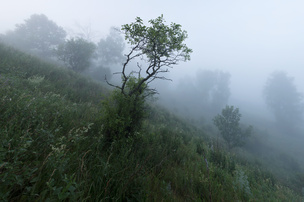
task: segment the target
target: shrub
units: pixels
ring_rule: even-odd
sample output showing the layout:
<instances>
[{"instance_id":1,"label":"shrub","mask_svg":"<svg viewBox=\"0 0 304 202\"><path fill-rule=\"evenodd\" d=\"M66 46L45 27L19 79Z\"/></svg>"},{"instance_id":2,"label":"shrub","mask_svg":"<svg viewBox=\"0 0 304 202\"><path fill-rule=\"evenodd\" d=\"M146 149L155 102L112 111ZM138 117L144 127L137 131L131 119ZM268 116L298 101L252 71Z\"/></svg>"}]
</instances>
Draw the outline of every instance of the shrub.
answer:
<instances>
[{"instance_id":1,"label":"shrub","mask_svg":"<svg viewBox=\"0 0 304 202\"><path fill-rule=\"evenodd\" d=\"M237 146L242 146L244 143L244 139L250 135L252 130L252 126L250 126L244 131L243 132L239 124L239 123L241 116L237 107L235 110L233 106L226 106L226 108L222 110L222 114L217 116L213 119L214 123L218 128L219 129L221 134L228 144L229 148L231 148Z\"/></svg>"},{"instance_id":2,"label":"shrub","mask_svg":"<svg viewBox=\"0 0 304 202\"><path fill-rule=\"evenodd\" d=\"M145 99L144 92L140 91L131 95L122 93L118 90L114 90L111 96L103 102L103 110L104 112L102 120L103 120L103 133L104 131L106 141L110 143L115 139L123 138L123 137L127 138L133 136L135 132L139 131L141 127L143 119L145 115ZM133 77L131 80L130 78L126 86L127 89L132 90L136 84L139 80Z\"/></svg>"}]
</instances>

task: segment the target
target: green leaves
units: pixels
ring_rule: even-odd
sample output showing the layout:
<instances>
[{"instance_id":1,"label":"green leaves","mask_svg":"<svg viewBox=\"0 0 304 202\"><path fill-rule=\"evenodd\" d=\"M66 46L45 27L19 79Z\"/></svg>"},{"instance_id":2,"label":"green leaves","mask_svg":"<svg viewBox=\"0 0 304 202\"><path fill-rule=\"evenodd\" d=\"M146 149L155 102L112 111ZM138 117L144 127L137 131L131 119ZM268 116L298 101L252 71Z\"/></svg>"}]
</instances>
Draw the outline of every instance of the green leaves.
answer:
<instances>
[{"instance_id":1,"label":"green leaves","mask_svg":"<svg viewBox=\"0 0 304 202\"><path fill-rule=\"evenodd\" d=\"M298 91L294 84L293 77L289 77L286 72L278 71L272 73L265 84L263 92L265 101L268 107L274 115L277 123L280 129L280 130L289 131L286 133L290 134L290 131L298 126L302 125L303 116L304 108L303 101L303 97Z\"/></svg>"},{"instance_id":2,"label":"green leaves","mask_svg":"<svg viewBox=\"0 0 304 202\"><path fill-rule=\"evenodd\" d=\"M113 91L112 96L103 102L103 108L104 112L103 117L103 131L105 134L107 143L111 143L114 139L115 140L131 137L134 137L137 132L141 130L142 123L146 113L145 111L146 103L145 104L144 89L147 84L144 84L142 89L135 90L135 93L129 94L137 87L137 83L141 80L134 77L131 77L126 84L126 88L127 96L118 91Z\"/></svg>"},{"instance_id":3,"label":"green leaves","mask_svg":"<svg viewBox=\"0 0 304 202\"><path fill-rule=\"evenodd\" d=\"M65 30L54 22L42 14L38 15L39 14L35 14L31 15L29 19L26 19L24 23L16 25L15 30L7 33L4 37L5 41L9 44L26 51L30 51L33 54L45 57L53 57L53 49L63 42L67 34Z\"/></svg>"},{"instance_id":4,"label":"green leaves","mask_svg":"<svg viewBox=\"0 0 304 202\"><path fill-rule=\"evenodd\" d=\"M237 107L235 110L233 106L226 106L226 108L222 110L222 114L221 115L217 115L213 120L215 125L217 126L220 131L220 132L223 137L227 142L230 148L233 147L238 146L242 146L244 143L244 138L249 136L251 133L252 129L251 125L243 132L239 124L239 123L241 116Z\"/></svg>"},{"instance_id":5,"label":"green leaves","mask_svg":"<svg viewBox=\"0 0 304 202\"><path fill-rule=\"evenodd\" d=\"M175 63L179 60L185 61L190 60L190 53L193 51L187 47L183 42L188 37L187 32L181 29L181 25L174 23L169 24L171 25L165 25L165 21L162 15L157 18L149 21L150 26L148 27L143 24L143 20L137 16L135 23L127 24L122 26L122 30L125 34L125 38L129 44L136 46L136 51L140 52L147 57L149 62L151 62L158 58L158 62L162 62L163 58L177 60L173 63Z\"/></svg>"},{"instance_id":6,"label":"green leaves","mask_svg":"<svg viewBox=\"0 0 304 202\"><path fill-rule=\"evenodd\" d=\"M107 141L110 142L117 138L133 136L141 127L141 124L144 117L144 112L145 100L147 96L155 94L157 90L148 88L148 84L155 79L167 79L164 77L158 76L158 74L168 72L168 70L163 68L171 67L171 65L176 65L181 60L190 60L190 53L193 51L187 47L183 42L187 37L186 31L181 30L181 26L177 24L165 25L165 21L162 15L157 18L149 21L150 26L145 26L141 18L137 17L133 23L123 25L121 30L125 33L125 38L131 46L131 50L126 56L126 61L123 65L122 72L122 85L120 86L113 85L107 82L110 85L120 90L120 91L113 91L113 97L104 103L105 114L104 119L104 131ZM137 63L138 71L134 71L134 70L127 74L126 69L130 61L137 59L138 58L147 63L144 72L145 76L140 75L143 69L142 64Z\"/></svg>"},{"instance_id":7,"label":"green leaves","mask_svg":"<svg viewBox=\"0 0 304 202\"><path fill-rule=\"evenodd\" d=\"M168 72L168 68L179 63L179 61L185 61L190 60L190 53L193 51L184 44L184 40L188 37L187 32L181 29L181 25L173 23L166 25L163 15L149 21L150 26L144 25L143 20L138 16L133 23L122 25L122 30L125 34L125 38L131 46L131 50L126 56L126 60L123 66L121 74L122 74L122 83L121 87L107 83L113 87L120 89L122 94L126 96L131 96L139 91L145 90L150 96L158 92L154 89L149 89L148 84L156 79L169 80L165 77L159 75L159 74ZM137 62L138 71L128 71L131 73L126 73L128 64L132 61L137 59L140 59L144 64ZM134 87L128 91L126 85L132 77L139 79Z\"/></svg>"},{"instance_id":8,"label":"green leaves","mask_svg":"<svg viewBox=\"0 0 304 202\"><path fill-rule=\"evenodd\" d=\"M66 42L66 43L62 44L58 47L57 52L58 59L63 61L67 66L75 71L80 72L88 68L90 64L90 60L95 50L95 44L92 43L80 38L76 39L71 39Z\"/></svg>"}]
</instances>

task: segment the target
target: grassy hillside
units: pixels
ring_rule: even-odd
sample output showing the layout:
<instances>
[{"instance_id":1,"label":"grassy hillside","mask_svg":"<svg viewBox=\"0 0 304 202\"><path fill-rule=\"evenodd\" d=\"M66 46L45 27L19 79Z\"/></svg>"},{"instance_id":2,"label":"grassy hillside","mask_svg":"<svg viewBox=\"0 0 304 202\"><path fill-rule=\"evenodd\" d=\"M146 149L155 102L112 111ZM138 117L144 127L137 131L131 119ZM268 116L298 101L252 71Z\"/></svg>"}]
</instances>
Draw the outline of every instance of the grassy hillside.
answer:
<instances>
[{"instance_id":1,"label":"grassy hillside","mask_svg":"<svg viewBox=\"0 0 304 202\"><path fill-rule=\"evenodd\" d=\"M302 201L300 193L295 192L277 181L271 173L262 170L258 165L237 157L233 154L226 151L221 145L220 141L215 141L202 131L192 126L165 110L151 104L147 111L149 115L145 121L143 129L136 134L134 138L123 141L115 141L108 150L104 148L104 137L101 132L102 124L102 106L101 102L109 93L107 88L75 73L47 63L0 44L0 197L0 201L43 201L47 200L58 201L64 200L79 201L99 201L103 200L134 201L289 201Z\"/></svg>"}]
</instances>

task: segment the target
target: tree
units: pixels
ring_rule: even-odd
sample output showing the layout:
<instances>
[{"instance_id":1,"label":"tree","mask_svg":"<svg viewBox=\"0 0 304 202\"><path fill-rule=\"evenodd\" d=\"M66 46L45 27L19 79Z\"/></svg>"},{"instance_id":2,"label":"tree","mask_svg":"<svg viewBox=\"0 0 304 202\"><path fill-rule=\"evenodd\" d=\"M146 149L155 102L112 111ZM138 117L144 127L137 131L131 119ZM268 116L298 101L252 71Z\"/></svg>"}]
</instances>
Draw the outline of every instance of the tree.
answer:
<instances>
[{"instance_id":1,"label":"tree","mask_svg":"<svg viewBox=\"0 0 304 202\"><path fill-rule=\"evenodd\" d=\"M197 73L197 82L196 82L200 93L202 96L202 104L205 112L213 117L215 114L219 113L222 108L227 104L230 94L229 84L230 82L230 74L227 72L225 72L217 70L204 70Z\"/></svg>"},{"instance_id":2,"label":"tree","mask_svg":"<svg viewBox=\"0 0 304 202\"><path fill-rule=\"evenodd\" d=\"M123 53L125 46L124 41L118 30L116 28L112 27L110 30L110 34L104 39L100 39L99 43L97 45L96 52L96 56L94 59L90 69L85 73L89 75L93 78L99 81L105 82L105 76L109 81L112 77L111 73L115 67L116 69L118 64L120 64L118 68L119 69L124 59Z\"/></svg>"},{"instance_id":3,"label":"tree","mask_svg":"<svg viewBox=\"0 0 304 202\"><path fill-rule=\"evenodd\" d=\"M30 18L26 20L24 24L17 24L15 30L7 33L5 37L5 41L11 45L26 51L37 54L41 56L50 57L53 55L53 50L60 44L64 42L66 35L65 30L61 27L60 27L54 22L50 20L43 14L39 15L35 14L30 16Z\"/></svg>"},{"instance_id":4,"label":"tree","mask_svg":"<svg viewBox=\"0 0 304 202\"><path fill-rule=\"evenodd\" d=\"M280 127L288 129L293 127L298 124L301 123L303 111L302 95L297 91L296 87L293 82L294 78L288 77L286 73L281 71L276 71L271 74L267 81L263 92L264 98L268 107L274 114L277 122Z\"/></svg>"},{"instance_id":5,"label":"tree","mask_svg":"<svg viewBox=\"0 0 304 202\"><path fill-rule=\"evenodd\" d=\"M104 39L100 39L99 43L97 45L97 52L99 63L103 66L108 66L112 64L122 63L124 59L123 53L125 46L124 41L120 34L116 28L112 27L110 30L110 34Z\"/></svg>"},{"instance_id":6,"label":"tree","mask_svg":"<svg viewBox=\"0 0 304 202\"><path fill-rule=\"evenodd\" d=\"M131 46L130 52L126 55L126 60L123 64L121 74L122 82L121 86L111 84L107 81L108 85L115 87L114 96L111 103L107 102L105 116L104 120L112 120L105 123L104 126L104 131L108 141L112 141L114 137L121 136L128 137L133 136L136 131L140 128L142 120L144 116L144 112L145 98L158 92L154 89L148 89L149 83L156 79L168 79L165 77L159 74L168 72L168 69L180 61L185 61L190 60L190 53L193 51L187 47L184 41L187 37L186 31L181 30L181 25L173 23L169 26L164 24L165 22L162 15L160 17L149 21L150 26L145 26L141 18L137 17L135 22L130 24L126 24L122 26L122 30L125 35L125 38ZM128 64L137 59L139 59L146 63L144 64L137 62L138 71L130 71L127 73ZM110 113L108 112L112 111L117 114ZM113 116L116 118L111 119Z\"/></svg>"},{"instance_id":7,"label":"tree","mask_svg":"<svg viewBox=\"0 0 304 202\"><path fill-rule=\"evenodd\" d=\"M58 47L57 52L58 59L63 61L68 67L77 72L81 72L90 67L90 61L94 53L95 49L95 44L92 43L85 40L81 38L73 39L73 38L62 44Z\"/></svg>"},{"instance_id":8,"label":"tree","mask_svg":"<svg viewBox=\"0 0 304 202\"><path fill-rule=\"evenodd\" d=\"M222 110L222 115L218 114L213 120L215 125L216 125L225 141L228 143L229 148L231 148L237 146L242 146L244 143L244 139L250 135L252 130L252 126L249 126L244 132L241 128L239 123L241 116L237 107L235 110L233 106L225 106L227 107Z\"/></svg>"},{"instance_id":9,"label":"tree","mask_svg":"<svg viewBox=\"0 0 304 202\"><path fill-rule=\"evenodd\" d=\"M190 60L190 53L193 51L187 47L183 42L188 36L186 31L181 30L181 25L173 23L169 26L165 25L164 23L163 15L148 22L152 25L149 27L145 26L141 18L137 17L136 22L129 24L122 25L122 30L125 34L125 38L131 46L131 49L126 56L127 57L122 69L122 86L113 86L121 90L121 93L125 95L131 95L143 90L148 90L153 94L157 92L153 89L147 89L149 83L156 79L163 79L167 80L167 78L163 76L159 76L159 74L169 72L168 68L172 68L172 66L178 64L179 61L185 61ZM147 62L144 73L146 75L142 76L142 64L137 62L138 71L132 71L128 74L126 70L130 62L136 59ZM138 83L133 87L135 88L129 90L125 89L126 85L130 78L134 77L137 73ZM147 88L142 89L145 85Z\"/></svg>"},{"instance_id":10,"label":"tree","mask_svg":"<svg viewBox=\"0 0 304 202\"><path fill-rule=\"evenodd\" d=\"M145 97L143 96L143 92L137 92L134 94L126 96L119 91L115 89L109 98L103 102L104 117L103 115L103 132L105 133L106 143L110 143L116 139L132 137L140 130L145 113ZM138 81L135 77L131 77L125 87L127 89L133 89L135 85L137 85Z\"/></svg>"}]
</instances>

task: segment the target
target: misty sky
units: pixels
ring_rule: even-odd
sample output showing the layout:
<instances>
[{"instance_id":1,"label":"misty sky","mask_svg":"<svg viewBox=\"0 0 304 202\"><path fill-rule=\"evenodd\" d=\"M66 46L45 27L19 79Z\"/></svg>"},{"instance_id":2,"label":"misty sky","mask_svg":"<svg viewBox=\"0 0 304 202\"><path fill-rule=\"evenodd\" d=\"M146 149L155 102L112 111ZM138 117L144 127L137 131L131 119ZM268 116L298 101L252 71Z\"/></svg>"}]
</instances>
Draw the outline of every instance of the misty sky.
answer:
<instances>
[{"instance_id":1,"label":"misty sky","mask_svg":"<svg viewBox=\"0 0 304 202\"><path fill-rule=\"evenodd\" d=\"M170 77L176 82L184 76L195 75L197 69L220 69L231 73L231 79L232 97L242 101L255 102L261 102L261 90L269 74L275 70L285 70L291 76L295 77L295 82L299 91L304 92L304 56L304 1L298 0L257 0L253 1L235 0L224 0L220 1L200 0L195 1L159 0L148 1L144 0L113 1L95 0L18 0L11 0L2 2L0 16L0 33L13 29L17 23L21 23L32 14L44 14L68 31L77 29L77 24L84 26L90 26L96 36L96 40L107 35L111 26L120 26L134 21L135 17L139 16L146 21L162 14L168 23L173 22L181 24L183 28L188 31L189 39L185 42L194 51L190 62L184 63L171 71Z\"/></svg>"}]
</instances>

